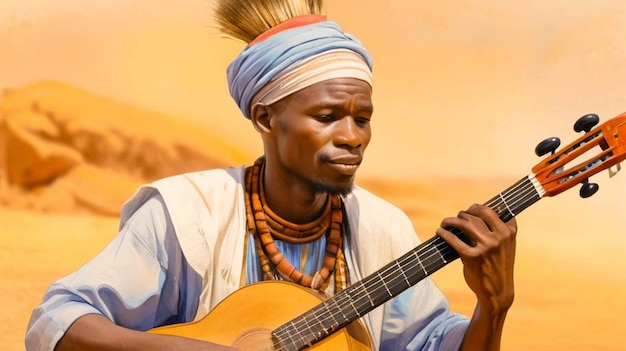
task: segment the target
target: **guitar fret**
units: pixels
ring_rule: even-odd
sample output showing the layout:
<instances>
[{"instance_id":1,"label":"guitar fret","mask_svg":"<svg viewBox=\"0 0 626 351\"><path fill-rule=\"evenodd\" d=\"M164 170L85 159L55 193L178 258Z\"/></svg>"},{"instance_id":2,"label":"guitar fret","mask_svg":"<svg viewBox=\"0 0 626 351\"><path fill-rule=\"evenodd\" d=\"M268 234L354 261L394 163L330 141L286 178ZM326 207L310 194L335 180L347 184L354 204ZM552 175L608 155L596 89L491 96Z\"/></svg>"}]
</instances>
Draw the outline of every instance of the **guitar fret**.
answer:
<instances>
[{"instance_id":1,"label":"guitar fret","mask_svg":"<svg viewBox=\"0 0 626 351\"><path fill-rule=\"evenodd\" d=\"M368 289L363 289L363 290L368 301L371 306L374 307L376 306L375 302L374 302L369 293Z\"/></svg>"},{"instance_id":2,"label":"guitar fret","mask_svg":"<svg viewBox=\"0 0 626 351\"><path fill-rule=\"evenodd\" d=\"M298 344L294 338L295 337L299 337L301 341L300 344L307 344L299 331L298 333L298 329L295 324L295 320L291 322L291 329L293 332L288 336L290 340L292 345L298 345Z\"/></svg>"},{"instance_id":3,"label":"guitar fret","mask_svg":"<svg viewBox=\"0 0 626 351\"><path fill-rule=\"evenodd\" d=\"M353 310L360 319L361 316L358 309L355 306L353 302L352 298L347 299L349 300L350 306L351 306Z\"/></svg>"},{"instance_id":4,"label":"guitar fret","mask_svg":"<svg viewBox=\"0 0 626 351\"><path fill-rule=\"evenodd\" d=\"M336 313L335 313L332 311L331 310L328 303L324 303L320 305L325 308L327 313L325 314L333 320L333 323L331 323L331 330L333 325L338 325L339 323L335 318ZM341 312L341 311L338 307L338 311ZM337 306L336 304L335 302L335 306Z\"/></svg>"},{"instance_id":5,"label":"guitar fret","mask_svg":"<svg viewBox=\"0 0 626 351\"><path fill-rule=\"evenodd\" d=\"M510 215L514 217L515 215L515 214L510 208L503 196L501 192L499 195L499 196L502 201L502 202L507 210L509 211Z\"/></svg>"},{"instance_id":6,"label":"guitar fret","mask_svg":"<svg viewBox=\"0 0 626 351\"><path fill-rule=\"evenodd\" d=\"M357 313L358 311L354 305L352 297L349 293L349 289L347 289L334 296L338 297L332 299L337 301L337 306L345 320L344 323L351 321L359 317Z\"/></svg>"},{"instance_id":7,"label":"guitar fret","mask_svg":"<svg viewBox=\"0 0 626 351\"><path fill-rule=\"evenodd\" d=\"M378 276L370 276L371 279L367 279L363 280L361 286L363 291L367 291L367 298L368 302L367 305L368 309L372 309L373 307L378 306L381 302L381 295L376 293L381 287ZM358 289L354 289L357 295L360 295ZM388 296L385 292L384 297Z\"/></svg>"},{"instance_id":8,"label":"guitar fret","mask_svg":"<svg viewBox=\"0 0 626 351\"><path fill-rule=\"evenodd\" d=\"M337 308L338 311L340 312L344 319L344 322L346 322L350 320L350 318L344 313L344 309L342 308L341 307L336 299L332 299L332 300L334 304Z\"/></svg>"},{"instance_id":9,"label":"guitar fret","mask_svg":"<svg viewBox=\"0 0 626 351\"><path fill-rule=\"evenodd\" d=\"M395 261L398 268L398 269L404 278L407 284L407 286L411 286L411 284L409 280L404 271L400 265L398 261Z\"/></svg>"},{"instance_id":10,"label":"guitar fret","mask_svg":"<svg viewBox=\"0 0 626 351\"><path fill-rule=\"evenodd\" d=\"M448 262L443 255L437 246L434 246L434 249L437 253L441 259L441 261L444 263L442 264L447 264Z\"/></svg>"},{"instance_id":11,"label":"guitar fret","mask_svg":"<svg viewBox=\"0 0 626 351\"><path fill-rule=\"evenodd\" d=\"M381 284L382 283L386 290L389 295L389 296L393 296L393 295L389 289L385 281L380 275L380 271L378 272L377 273L380 279Z\"/></svg>"},{"instance_id":12,"label":"guitar fret","mask_svg":"<svg viewBox=\"0 0 626 351\"><path fill-rule=\"evenodd\" d=\"M433 250L429 250L427 256L422 259L422 264L423 262L424 269L426 276L430 275L429 272L433 269L438 269L438 267L442 267L446 265L446 260L442 257L440 252L435 248L431 249Z\"/></svg>"},{"instance_id":13,"label":"guitar fret","mask_svg":"<svg viewBox=\"0 0 626 351\"><path fill-rule=\"evenodd\" d=\"M322 321L318 315L314 313L312 314L316 321L318 321L315 323L320 325L322 331L326 332L326 328ZM318 334L320 333L319 331L317 332L313 334L315 335L316 333ZM313 331L310 326L311 331L313 332Z\"/></svg>"},{"instance_id":14,"label":"guitar fret","mask_svg":"<svg viewBox=\"0 0 626 351\"><path fill-rule=\"evenodd\" d=\"M428 272L422 263L419 257L418 252L415 252L415 257L418 263L426 275L428 275Z\"/></svg>"},{"instance_id":15,"label":"guitar fret","mask_svg":"<svg viewBox=\"0 0 626 351\"><path fill-rule=\"evenodd\" d=\"M538 188L536 181L533 176L524 177L512 186L496 196L486 203L491 208L499 215L502 220L507 221L511 219L528 207L540 199L542 195Z\"/></svg>"},{"instance_id":16,"label":"guitar fret","mask_svg":"<svg viewBox=\"0 0 626 351\"><path fill-rule=\"evenodd\" d=\"M309 345L312 343L304 337L305 334L300 331L296 334L300 337L302 344ZM307 326L306 320L306 316L307 315L303 316L304 320L304 326ZM296 328L296 326L294 323L294 328L295 330L299 330L302 328ZM301 322L300 320L300 324L302 324Z\"/></svg>"}]
</instances>

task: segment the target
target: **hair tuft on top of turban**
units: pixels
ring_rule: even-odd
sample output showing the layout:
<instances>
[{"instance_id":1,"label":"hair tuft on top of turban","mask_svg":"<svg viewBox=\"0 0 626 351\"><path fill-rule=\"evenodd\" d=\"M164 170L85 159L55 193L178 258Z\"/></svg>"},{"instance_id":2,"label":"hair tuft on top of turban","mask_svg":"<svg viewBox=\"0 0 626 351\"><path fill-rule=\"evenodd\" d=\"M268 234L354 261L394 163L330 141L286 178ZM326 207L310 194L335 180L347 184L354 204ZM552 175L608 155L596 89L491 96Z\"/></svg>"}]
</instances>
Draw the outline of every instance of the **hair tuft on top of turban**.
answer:
<instances>
[{"instance_id":1,"label":"hair tuft on top of turban","mask_svg":"<svg viewBox=\"0 0 626 351\"><path fill-rule=\"evenodd\" d=\"M221 32L226 35L243 41L249 43L263 33L280 24L293 18L308 15L322 15L323 9L322 0L217 0L215 10L215 18Z\"/></svg>"}]
</instances>

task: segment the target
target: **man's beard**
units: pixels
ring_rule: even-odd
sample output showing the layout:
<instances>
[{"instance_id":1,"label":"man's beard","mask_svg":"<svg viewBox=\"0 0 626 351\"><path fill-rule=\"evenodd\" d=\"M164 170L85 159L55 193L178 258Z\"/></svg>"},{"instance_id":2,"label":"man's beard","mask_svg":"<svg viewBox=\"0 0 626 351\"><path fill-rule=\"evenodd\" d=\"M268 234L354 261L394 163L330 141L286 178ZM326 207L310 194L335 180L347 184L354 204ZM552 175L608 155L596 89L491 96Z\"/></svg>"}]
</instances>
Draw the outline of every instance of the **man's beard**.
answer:
<instances>
[{"instance_id":1,"label":"man's beard","mask_svg":"<svg viewBox=\"0 0 626 351\"><path fill-rule=\"evenodd\" d=\"M314 191L318 194L324 194L337 195L344 196L352 192L354 185L354 179L352 179L349 184L342 186L331 185L331 184L320 182L314 182L313 187ZM319 163L321 164L330 162L332 158L331 158L329 154L322 152L319 156Z\"/></svg>"},{"instance_id":2,"label":"man's beard","mask_svg":"<svg viewBox=\"0 0 626 351\"><path fill-rule=\"evenodd\" d=\"M344 186L335 186L324 183L314 183L314 189L316 193L321 194L339 195L343 196L348 194L352 192L354 185L351 181L348 185Z\"/></svg>"}]
</instances>

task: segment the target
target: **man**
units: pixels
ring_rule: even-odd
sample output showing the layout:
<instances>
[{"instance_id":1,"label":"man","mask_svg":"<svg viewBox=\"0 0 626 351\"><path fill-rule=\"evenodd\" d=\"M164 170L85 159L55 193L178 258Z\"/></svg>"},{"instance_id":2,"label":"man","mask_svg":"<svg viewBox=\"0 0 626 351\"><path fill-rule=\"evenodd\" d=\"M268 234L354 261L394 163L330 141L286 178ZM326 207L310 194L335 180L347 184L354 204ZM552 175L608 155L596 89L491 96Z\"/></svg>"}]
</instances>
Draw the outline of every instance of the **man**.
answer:
<instances>
[{"instance_id":1,"label":"man","mask_svg":"<svg viewBox=\"0 0 626 351\"><path fill-rule=\"evenodd\" d=\"M230 346L177 336L143 333L155 327L201 319L240 287L262 280L289 280L301 286L333 294L369 275L419 244L408 217L392 205L352 184L371 136L370 123L373 112L370 56L357 39L342 32L339 26L320 15L321 1L292 0L254 1L219 1L217 17L225 32L250 43L228 68L230 93L262 138L265 153L253 166L193 173L164 179L143 187L123 208L119 236L103 251L76 272L53 284L32 316L26 338L27 350L233 350ZM513 299L513 269L516 223L503 223L491 209L475 204L455 217L445 218L436 233L461 255L466 281L477 297L476 309L471 319L450 312L448 302L428 277L361 318L371 336L373 348L383 350L499 350L504 319ZM470 246L444 228L457 227L472 241Z\"/></svg>"}]
</instances>

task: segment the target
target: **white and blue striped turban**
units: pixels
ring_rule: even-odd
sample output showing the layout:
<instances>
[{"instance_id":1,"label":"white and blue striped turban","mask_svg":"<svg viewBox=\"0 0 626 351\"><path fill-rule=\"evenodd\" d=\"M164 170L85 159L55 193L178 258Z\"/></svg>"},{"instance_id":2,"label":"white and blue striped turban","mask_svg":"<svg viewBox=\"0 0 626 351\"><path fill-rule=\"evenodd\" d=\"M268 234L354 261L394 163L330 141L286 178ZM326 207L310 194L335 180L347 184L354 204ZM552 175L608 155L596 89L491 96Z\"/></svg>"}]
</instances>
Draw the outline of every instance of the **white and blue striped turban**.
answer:
<instances>
[{"instance_id":1,"label":"white and blue striped turban","mask_svg":"<svg viewBox=\"0 0 626 351\"><path fill-rule=\"evenodd\" d=\"M316 22L280 30L279 25L271 29L272 33L260 41L256 40L249 44L232 62L227 69L227 77L230 93L245 117L249 119L251 107L258 102L270 104L309 86L322 81L334 78L358 78L372 85L372 58L357 38L349 34L344 33L338 24L327 20L322 16L306 16L319 18Z\"/></svg>"}]
</instances>

